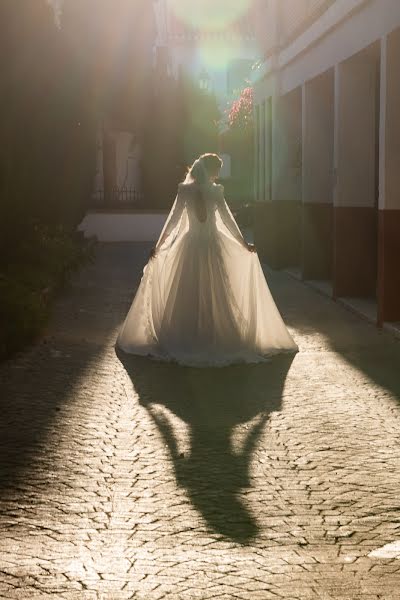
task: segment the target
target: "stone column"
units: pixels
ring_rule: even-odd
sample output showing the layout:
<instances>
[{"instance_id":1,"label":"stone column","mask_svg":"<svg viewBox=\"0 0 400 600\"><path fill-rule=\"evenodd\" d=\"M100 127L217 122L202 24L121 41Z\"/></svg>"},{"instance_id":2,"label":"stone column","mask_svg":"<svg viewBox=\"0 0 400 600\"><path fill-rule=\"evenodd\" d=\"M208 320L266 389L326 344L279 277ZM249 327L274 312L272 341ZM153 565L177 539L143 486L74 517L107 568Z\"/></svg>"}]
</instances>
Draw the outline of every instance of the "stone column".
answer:
<instances>
[{"instance_id":1,"label":"stone column","mask_svg":"<svg viewBox=\"0 0 400 600\"><path fill-rule=\"evenodd\" d=\"M379 53L374 45L335 67L335 112L334 145L335 182L334 191L334 235L333 290L334 296L372 297L376 295L377 273L377 161L377 124L379 117L377 113L378 61Z\"/></svg>"},{"instance_id":2,"label":"stone column","mask_svg":"<svg viewBox=\"0 0 400 600\"><path fill-rule=\"evenodd\" d=\"M333 249L332 245L333 227L333 134L334 112L334 73L332 69L322 75L304 84L302 89L303 95L302 112L303 110L302 133L302 198L303 202L302 229L302 278L307 279L331 279Z\"/></svg>"},{"instance_id":3,"label":"stone column","mask_svg":"<svg viewBox=\"0 0 400 600\"><path fill-rule=\"evenodd\" d=\"M381 325L383 321L400 321L400 76L400 29L399 28L381 40L380 134L379 206L378 269L378 321Z\"/></svg>"}]
</instances>

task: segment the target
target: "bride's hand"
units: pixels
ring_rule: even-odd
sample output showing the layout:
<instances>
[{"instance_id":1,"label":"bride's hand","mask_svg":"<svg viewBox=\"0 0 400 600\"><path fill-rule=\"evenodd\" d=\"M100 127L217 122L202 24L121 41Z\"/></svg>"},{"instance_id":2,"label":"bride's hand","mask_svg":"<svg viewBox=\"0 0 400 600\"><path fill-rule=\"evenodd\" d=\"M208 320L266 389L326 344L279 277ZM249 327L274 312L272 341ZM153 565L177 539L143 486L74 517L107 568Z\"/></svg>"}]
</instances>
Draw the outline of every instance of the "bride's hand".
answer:
<instances>
[{"instance_id":1,"label":"bride's hand","mask_svg":"<svg viewBox=\"0 0 400 600\"><path fill-rule=\"evenodd\" d=\"M247 248L250 252L255 253L257 252L256 247L252 244L248 243L247 246Z\"/></svg>"}]
</instances>

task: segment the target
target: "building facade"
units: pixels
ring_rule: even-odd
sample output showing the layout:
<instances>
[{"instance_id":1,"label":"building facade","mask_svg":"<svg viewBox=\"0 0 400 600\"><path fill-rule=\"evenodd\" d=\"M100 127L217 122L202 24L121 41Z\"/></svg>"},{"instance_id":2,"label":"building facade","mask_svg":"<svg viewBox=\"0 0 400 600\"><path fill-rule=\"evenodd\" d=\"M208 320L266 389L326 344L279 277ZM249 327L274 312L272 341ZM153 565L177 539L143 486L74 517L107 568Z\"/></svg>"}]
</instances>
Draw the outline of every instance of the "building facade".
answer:
<instances>
[{"instance_id":1,"label":"building facade","mask_svg":"<svg viewBox=\"0 0 400 600\"><path fill-rule=\"evenodd\" d=\"M256 130L255 150L256 158L254 195L256 203L256 239L260 252L272 267L294 269L302 279L311 281L336 299L342 299L367 312L379 325L400 320L400 2L396 0L264 0L265 15L259 21L259 39L263 39L263 57L253 75Z\"/></svg>"}]
</instances>

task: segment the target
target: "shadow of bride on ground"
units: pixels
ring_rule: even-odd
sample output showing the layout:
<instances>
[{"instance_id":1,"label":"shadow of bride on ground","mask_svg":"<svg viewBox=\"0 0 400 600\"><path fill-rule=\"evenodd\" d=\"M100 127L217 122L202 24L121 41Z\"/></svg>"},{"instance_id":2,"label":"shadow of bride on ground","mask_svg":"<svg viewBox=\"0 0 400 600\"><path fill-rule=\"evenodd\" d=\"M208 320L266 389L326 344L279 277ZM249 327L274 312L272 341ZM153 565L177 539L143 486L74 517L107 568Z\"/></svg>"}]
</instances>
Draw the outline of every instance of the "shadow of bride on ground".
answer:
<instances>
[{"instance_id":1,"label":"shadow of bride on ground","mask_svg":"<svg viewBox=\"0 0 400 600\"><path fill-rule=\"evenodd\" d=\"M257 536L259 529L256 520L246 505L246 489L251 489L250 468L253 453L271 413L280 410L283 388L293 357L288 355L276 356L268 363L249 365L238 365L220 368L197 368L183 367L176 364L159 362L118 352L119 357L129 375L140 402L154 421L169 451L178 485L184 488L191 502L213 531L235 542L245 545L249 543ZM182 452L182 441L179 437L186 437L185 452ZM176 427L177 417L182 426Z\"/></svg>"}]
</instances>

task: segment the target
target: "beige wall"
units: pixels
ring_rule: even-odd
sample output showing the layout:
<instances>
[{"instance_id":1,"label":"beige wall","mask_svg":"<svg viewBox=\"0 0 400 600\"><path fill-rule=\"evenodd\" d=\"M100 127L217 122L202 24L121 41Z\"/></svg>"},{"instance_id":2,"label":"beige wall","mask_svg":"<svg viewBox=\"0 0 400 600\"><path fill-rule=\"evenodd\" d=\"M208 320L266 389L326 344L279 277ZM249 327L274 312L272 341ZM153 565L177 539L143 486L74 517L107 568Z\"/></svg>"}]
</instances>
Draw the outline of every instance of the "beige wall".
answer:
<instances>
[{"instance_id":1,"label":"beige wall","mask_svg":"<svg viewBox=\"0 0 400 600\"><path fill-rule=\"evenodd\" d=\"M277 99L274 118L273 155L273 199L280 200L301 201L301 148L302 126L302 96L301 87L290 93Z\"/></svg>"},{"instance_id":2,"label":"beige wall","mask_svg":"<svg viewBox=\"0 0 400 600\"><path fill-rule=\"evenodd\" d=\"M377 142L376 129L377 108L376 104L377 70L375 57L369 53L364 52L340 64L335 72L336 103L335 136L335 156L336 184L334 188L334 204L338 206L352 206L373 207L376 201L376 188L375 184L376 172L376 146Z\"/></svg>"},{"instance_id":3,"label":"beige wall","mask_svg":"<svg viewBox=\"0 0 400 600\"><path fill-rule=\"evenodd\" d=\"M381 87L381 133L380 137L381 148L380 191L379 208L390 209L400 209L400 28L382 40L381 70L382 74Z\"/></svg>"},{"instance_id":4,"label":"beige wall","mask_svg":"<svg viewBox=\"0 0 400 600\"><path fill-rule=\"evenodd\" d=\"M334 130L334 72L332 68L328 72L303 84L303 123L302 134L303 138L302 175L303 202L318 203L330 203L333 199L333 152Z\"/></svg>"},{"instance_id":5,"label":"beige wall","mask_svg":"<svg viewBox=\"0 0 400 600\"><path fill-rule=\"evenodd\" d=\"M281 86L284 93L321 73L352 56L400 25L400 0L374 0L367 2L360 0L346 0L346 3L337 0L321 19L314 24L308 31L280 54L279 63L281 74ZM355 13L348 14L352 5L359 6Z\"/></svg>"},{"instance_id":6,"label":"beige wall","mask_svg":"<svg viewBox=\"0 0 400 600\"><path fill-rule=\"evenodd\" d=\"M78 229L84 232L86 237L97 236L98 240L102 242L154 242L158 239L167 216L165 213L156 214L126 213L91 213L89 212L83 220Z\"/></svg>"}]
</instances>

